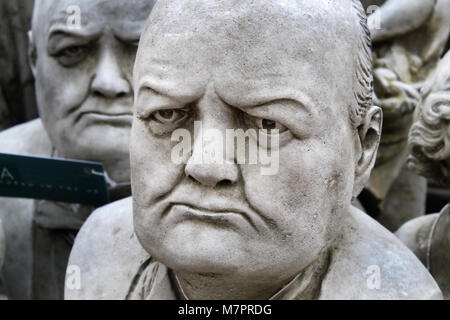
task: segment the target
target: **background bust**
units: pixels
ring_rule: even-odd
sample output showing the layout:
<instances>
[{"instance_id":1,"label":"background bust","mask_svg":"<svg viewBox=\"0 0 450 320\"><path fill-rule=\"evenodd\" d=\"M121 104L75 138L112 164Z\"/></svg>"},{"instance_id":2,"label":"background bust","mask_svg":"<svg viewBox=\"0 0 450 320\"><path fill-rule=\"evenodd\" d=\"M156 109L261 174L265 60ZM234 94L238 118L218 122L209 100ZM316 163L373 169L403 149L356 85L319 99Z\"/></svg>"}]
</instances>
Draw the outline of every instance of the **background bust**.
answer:
<instances>
[{"instance_id":1,"label":"background bust","mask_svg":"<svg viewBox=\"0 0 450 320\"><path fill-rule=\"evenodd\" d=\"M408 161L409 168L422 175L439 185L450 189L450 133L449 129L450 111L450 53L447 53L432 76L425 84L422 90L423 98L423 103L416 113L416 119L412 127L409 140L411 152ZM400 228L396 233L399 237L420 259L429 269L440 285L446 299L450 299L450 274L448 266L450 262L450 207L446 206L440 214L432 214L410 221Z\"/></svg>"},{"instance_id":2,"label":"background bust","mask_svg":"<svg viewBox=\"0 0 450 320\"><path fill-rule=\"evenodd\" d=\"M425 213L427 190L427 180L408 170L406 163L408 155L408 136L413 120L414 110L420 103L419 89L435 69L443 53L450 34L450 0L394 0L378 1L363 0L366 6L370 3L382 6L368 18L373 44L374 70L374 86L377 105L381 107L384 115L382 136L376 162L368 185L361 198L368 212L389 230L396 231L402 224Z\"/></svg>"},{"instance_id":3,"label":"background bust","mask_svg":"<svg viewBox=\"0 0 450 320\"><path fill-rule=\"evenodd\" d=\"M371 104L372 86L370 39L360 1L343 0L334 2L295 0L266 3L251 1L160 1L155 6L141 40L136 61L134 78L136 93L131 152L133 199L133 209L129 199L100 210L90 218L77 239L70 263L81 267L82 284L78 291L66 287L66 299L124 298L259 299L279 298L290 299L439 298L440 293L432 278L416 258L389 232L350 204L367 182L375 160L381 129L381 110ZM185 164L171 162L171 134L177 127L192 131L194 120L202 121L203 129L280 129L280 167L277 175L261 176L260 165L237 165L235 159L227 158L225 164L205 165L192 161L198 152L210 152L199 136L193 136L193 153L185 155ZM383 285L377 290L371 290L365 273L375 265L382 269Z\"/></svg>"},{"instance_id":4,"label":"background bust","mask_svg":"<svg viewBox=\"0 0 450 320\"><path fill-rule=\"evenodd\" d=\"M0 133L0 152L38 156L67 158L102 162L109 176L118 183L129 185L130 176L129 159L129 141L132 118L133 96L132 71L138 43L144 24L154 4L155 0L36 0L34 8L30 44L29 58L36 85L36 92L40 119L17 126ZM52 215L32 215L36 204L31 200L1 198L0 203L0 215L3 219L8 245L4 272L7 289L12 299L28 299L31 294L31 273L38 283L33 285L33 298L55 299L62 296L62 289L65 267L72 243L70 239L93 209L68 210ZM59 295L55 295L49 288L55 284L59 285ZM55 277L47 278L54 270L63 270ZM32 261L31 249L42 248L39 255L34 252ZM39 228L32 231L31 223Z\"/></svg>"},{"instance_id":5,"label":"background bust","mask_svg":"<svg viewBox=\"0 0 450 320\"><path fill-rule=\"evenodd\" d=\"M411 154L408 160L408 165L410 169L440 185L450 187L450 135L449 131L450 111L450 52L440 62L435 72L425 84L422 89L423 103L416 113L415 122L411 129L409 141L411 150Z\"/></svg>"}]
</instances>

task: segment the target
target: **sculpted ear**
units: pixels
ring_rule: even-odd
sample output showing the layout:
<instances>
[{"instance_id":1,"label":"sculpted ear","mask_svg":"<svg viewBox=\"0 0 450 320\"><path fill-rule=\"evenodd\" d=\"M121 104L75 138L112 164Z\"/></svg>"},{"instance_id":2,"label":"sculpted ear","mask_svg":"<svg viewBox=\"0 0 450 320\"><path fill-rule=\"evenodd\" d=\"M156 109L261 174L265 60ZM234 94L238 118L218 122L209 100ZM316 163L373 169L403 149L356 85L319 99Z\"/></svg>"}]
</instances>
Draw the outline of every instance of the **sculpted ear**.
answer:
<instances>
[{"instance_id":1,"label":"sculpted ear","mask_svg":"<svg viewBox=\"0 0 450 320\"><path fill-rule=\"evenodd\" d=\"M28 61L32 72L34 77L36 74L36 65L37 55L36 46L33 35L33 33L30 29L30 31L28 31L28 40L29 44L28 53Z\"/></svg>"},{"instance_id":2,"label":"sculpted ear","mask_svg":"<svg viewBox=\"0 0 450 320\"><path fill-rule=\"evenodd\" d=\"M357 150L356 155L357 155L355 171L355 183L353 193L353 197L356 198L368 182L372 170L375 164L377 152L379 147L382 127L382 110L376 106L372 106L366 114L362 125L358 129L358 135L356 145Z\"/></svg>"}]
</instances>

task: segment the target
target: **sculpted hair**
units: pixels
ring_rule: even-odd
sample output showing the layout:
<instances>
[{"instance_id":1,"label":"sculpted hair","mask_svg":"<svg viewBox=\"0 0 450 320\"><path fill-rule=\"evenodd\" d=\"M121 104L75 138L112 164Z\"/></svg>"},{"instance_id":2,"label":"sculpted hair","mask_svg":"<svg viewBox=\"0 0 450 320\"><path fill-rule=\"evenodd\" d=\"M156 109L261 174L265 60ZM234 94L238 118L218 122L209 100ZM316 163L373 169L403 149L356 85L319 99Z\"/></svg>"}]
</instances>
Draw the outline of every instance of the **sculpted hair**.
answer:
<instances>
[{"instance_id":1,"label":"sculpted hair","mask_svg":"<svg viewBox=\"0 0 450 320\"><path fill-rule=\"evenodd\" d=\"M421 91L423 98L423 102L417 112L416 121L411 128L409 138L409 142L411 153L408 160L408 167L416 173L425 177L442 186L450 186L450 169L448 165L450 162L450 129L449 125L450 117L450 53L448 53L438 66L436 71L425 84Z\"/></svg>"},{"instance_id":2,"label":"sculpted hair","mask_svg":"<svg viewBox=\"0 0 450 320\"><path fill-rule=\"evenodd\" d=\"M361 32L358 42L358 53L356 57L356 68L354 86L354 94L356 102L356 106L350 108L350 116L351 122L354 128L358 128L361 124L368 110L372 107L374 90L373 85L373 74L372 51L372 43L370 33L367 22L367 17L363 7L359 0L351 0L354 11L359 21Z\"/></svg>"}]
</instances>

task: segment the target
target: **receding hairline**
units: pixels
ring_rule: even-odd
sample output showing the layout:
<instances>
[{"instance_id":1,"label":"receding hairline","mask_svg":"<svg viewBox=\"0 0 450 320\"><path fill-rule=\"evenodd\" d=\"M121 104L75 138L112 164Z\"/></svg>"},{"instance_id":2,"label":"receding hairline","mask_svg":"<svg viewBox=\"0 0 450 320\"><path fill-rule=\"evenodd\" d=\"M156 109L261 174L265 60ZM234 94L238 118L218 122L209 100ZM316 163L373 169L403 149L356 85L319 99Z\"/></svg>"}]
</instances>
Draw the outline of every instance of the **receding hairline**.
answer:
<instances>
[{"instance_id":1,"label":"receding hairline","mask_svg":"<svg viewBox=\"0 0 450 320\"><path fill-rule=\"evenodd\" d=\"M317 8L322 12L326 10L333 13L333 15L339 22L346 23L344 20L351 20L353 17L351 11L354 0L338 0L337 4L333 2L330 6L320 2L312 2L304 0L284 0L279 2L269 3L262 3L252 0L237 0L222 1L214 0L210 1L204 0L176 0L172 1L164 0L159 0L155 6L151 16L152 18L147 20L145 32L152 26L163 24L166 28L169 26L183 25L183 20L188 21L190 25L195 25L196 21L203 29L209 25L216 26L225 21L236 12L236 17L251 18L254 13L267 17L271 15L278 16L284 15L287 19L297 16L305 19L304 10L299 10L308 6L314 9L322 4L322 8ZM246 2L252 5L248 8L244 7ZM275 10L268 10L268 6L272 6ZM179 19L180 13L186 19ZM339 6L339 4L345 4L345 6ZM194 19L187 19L189 16ZM190 13L196 13L191 16ZM326 19L325 22L331 19Z\"/></svg>"},{"instance_id":2,"label":"receding hairline","mask_svg":"<svg viewBox=\"0 0 450 320\"><path fill-rule=\"evenodd\" d=\"M43 10L47 11L49 7L50 7L52 2L57 1L55 0L35 0L34 5L32 17L31 29L35 35L37 33L37 29L39 25L41 14L40 14Z\"/></svg>"},{"instance_id":3,"label":"receding hairline","mask_svg":"<svg viewBox=\"0 0 450 320\"><path fill-rule=\"evenodd\" d=\"M363 124L367 111L372 107L373 85L372 46L369 29L367 25L367 17L363 7L359 0L341 0L336 2L332 8L339 8L339 13L329 9L337 20L341 21L339 18L345 17L346 21L342 21L340 25L348 31L348 35L343 35L344 39L350 34L358 39L353 41L353 48L351 53L353 57L354 65L353 71L354 105L349 106L349 113L352 126L356 128ZM210 9L211 4L217 3L217 1L195 1L191 2L183 0L176 1L163 0L159 0L145 26L143 36L144 41L151 39L156 31L159 38L164 32L171 33L171 28L175 29L179 28L180 32L186 31L174 22L181 21L177 10L185 8L190 8L193 19L198 15L202 15L205 20L206 9ZM290 0L286 3L299 4L303 3L311 7L311 2L295 0ZM139 61L144 50L139 50L136 61ZM236 1L229 1L230 7L239 2ZM216 21L212 20L211 25L221 25ZM319 7L319 14L324 13ZM170 26L169 31L165 30L167 26ZM195 4L200 4L200 7L195 7ZM243 13L246 14L245 7Z\"/></svg>"}]
</instances>

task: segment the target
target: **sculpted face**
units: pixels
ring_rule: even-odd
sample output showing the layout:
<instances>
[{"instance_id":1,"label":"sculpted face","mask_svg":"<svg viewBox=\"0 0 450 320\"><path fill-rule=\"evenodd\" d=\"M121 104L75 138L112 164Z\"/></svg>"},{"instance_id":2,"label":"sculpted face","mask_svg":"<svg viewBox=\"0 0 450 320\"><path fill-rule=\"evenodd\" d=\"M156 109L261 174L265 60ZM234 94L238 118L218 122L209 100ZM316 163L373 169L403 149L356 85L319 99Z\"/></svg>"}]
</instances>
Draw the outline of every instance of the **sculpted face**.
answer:
<instances>
[{"instance_id":1,"label":"sculpted face","mask_svg":"<svg viewBox=\"0 0 450 320\"><path fill-rule=\"evenodd\" d=\"M110 176L117 181L129 181L129 137L132 120L133 88L131 80L133 66L141 31L155 1L151 0L64 0L60 1L48 0L37 0L33 29L31 61L36 80L37 97L41 118L54 146L62 156L73 158L103 162ZM73 28L73 22L81 17L81 28Z\"/></svg>"},{"instance_id":2,"label":"sculpted face","mask_svg":"<svg viewBox=\"0 0 450 320\"><path fill-rule=\"evenodd\" d=\"M314 261L339 233L354 193L355 175L361 154L361 143L350 122L349 107L355 105L353 86L357 44L353 39L360 37L359 23L352 11L351 1L326 2L300 0L271 3L255 1L162 1L155 6L141 41L135 68L136 96L131 151L135 230L144 248L155 258L177 271L219 274L238 274L247 280L284 281ZM225 164L202 164L193 160L200 151L209 152L213 145L203 143L199 135L194 133L194 121L201 121L203 132L214 128L225 134L226 129L279 129L279 171L273 175L262 175L259 164L236 164L236 158L227 158ZM191 132L193 143L192 153L186 155L184 165L172 162L171 153L178 141L171 141L172 132L180 127Z\"/></svg>"}]
</instances>

